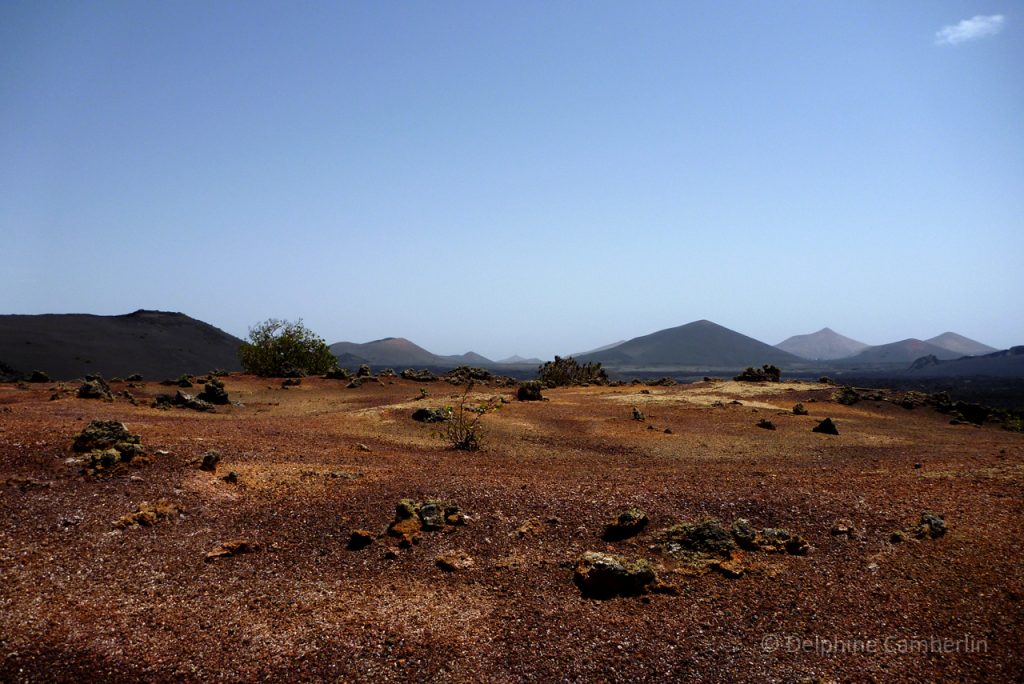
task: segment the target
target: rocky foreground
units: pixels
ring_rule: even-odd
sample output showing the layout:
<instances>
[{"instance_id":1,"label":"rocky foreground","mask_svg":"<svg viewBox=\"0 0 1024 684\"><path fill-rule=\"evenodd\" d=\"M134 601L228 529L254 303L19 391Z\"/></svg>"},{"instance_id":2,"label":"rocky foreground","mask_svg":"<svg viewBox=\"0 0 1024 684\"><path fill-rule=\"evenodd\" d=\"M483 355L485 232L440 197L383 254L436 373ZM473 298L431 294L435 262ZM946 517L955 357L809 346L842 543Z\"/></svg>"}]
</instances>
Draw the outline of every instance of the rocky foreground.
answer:
<instances>
[{"instance_id":1,"label":"rocky foreground","mask_svg":"<svg viewBox=\"0 0 1024 684\"><path fill-rule=\"evenodd\" d=\"M852 398L828 384L708 382L694 384L545 389L541 401L519 401L515 387L476 385L466 399L466 420L478 419L479 451L452 450L450 426L466 385L384 376L366 382L308 377L288 383L232 374L176 383L94 381L89 390L43 382L0 386L0 681L350 680L355 681L829 681L1020 680L1024 675L1024 573L1020 560L1020 523L1024 507L1024 435L938 411L919 398L880 391Z\"/></svg>"}]
</instances>

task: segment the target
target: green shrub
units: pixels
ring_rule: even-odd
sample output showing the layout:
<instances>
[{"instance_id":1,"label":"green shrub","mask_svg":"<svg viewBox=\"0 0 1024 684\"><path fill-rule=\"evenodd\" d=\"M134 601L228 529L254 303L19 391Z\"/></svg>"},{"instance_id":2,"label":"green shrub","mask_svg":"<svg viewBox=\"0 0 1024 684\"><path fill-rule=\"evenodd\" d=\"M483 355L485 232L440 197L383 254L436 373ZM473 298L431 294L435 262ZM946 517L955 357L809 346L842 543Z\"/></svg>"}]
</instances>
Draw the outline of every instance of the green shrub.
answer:
<instances>
[{"instance_id":1,"label":"green shrub","mask_svg":"<svg viewBox=\"0 0 1024 684\"><path fill-rule=\"evenodd\" d=\"M457 406L447 406L442 410L447 417L445 438L451 448L463 451L476 451L482 449L481 435L482 431L481 420L485 413L499 409L501 405L489 402L472 407L466 405L469 394L475 384L471 379L467 384Z\"/></svg>"},{"instance_id":2,"label":"green shrub","mask_svg":"<svg viewBox=\"0 0 1024 684\"><path fill-rule=\"evenodd\" d=\"M337 366L337 360L323 339L305 327L300 320L296 322L274 319L269 319L249 329L249 340L243 343L239 351L240 360L246 372L265 377L282 377L300 374L324 374Z\"/></svg>"},{"instance_id":3,"label":"green shrub","mask_svg":"<svg viewBox=\"0 0 1024 684\"><path fill-rule=\"evenodd\" d=\"M544 363L538 370L537 378L544 386L553 387L587 384L606 384L609 378L600 363L593 363L589 362L581 365L572 357L563 358L556 356L554 360Z\"/></svg>"},{"instance_id":4,"label":"green shrub","mask_svg":"<svg viewBox=\"0 0 1024 684\"><path fill-rule=\"evenodd\" d=\"M780 369L773 365L765 364L759 369L755 369L751 367L746 368L742 373L734 377L734 381L753 382L780 382L781 377L781 373Z\"/></svg>"}]
</instances>

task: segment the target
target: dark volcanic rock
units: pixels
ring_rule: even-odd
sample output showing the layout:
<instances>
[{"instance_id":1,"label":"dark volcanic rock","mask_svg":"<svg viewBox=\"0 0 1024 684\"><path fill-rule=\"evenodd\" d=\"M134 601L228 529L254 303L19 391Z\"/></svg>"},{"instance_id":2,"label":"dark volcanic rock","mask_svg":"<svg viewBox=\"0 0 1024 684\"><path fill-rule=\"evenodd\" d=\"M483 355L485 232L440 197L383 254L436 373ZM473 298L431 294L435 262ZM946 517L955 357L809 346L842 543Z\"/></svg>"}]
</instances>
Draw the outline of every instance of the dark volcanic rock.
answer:
<instances>
[{"instance_id":1,"label":"dark volcanic rock","mask_svg":"<svg viewBox=\"0 0 1024 684\"><path fill-rule=\"evenodd\" d=\"M358 529L351 532L350 539L347 545L348 550L359 550L364 548L373 543L375 536L372 532L364 529Z\"/></svg>"},{"instance_id":2,"label":"dark volcanic rock","mask_svg":"<svg viewBox=\"0 0 1024 684\"><path fill-rule=\"evenodd\" d=\"M230 403L229 395L225 389L223 382L216 378L212 378L209 382L205 384L203 391L197 397L197 399L216 405L225 405Z\"/></svg>"},{"instance_id":3,"label":"dark volcanic rock","mask_svg":"<svg viewBox=\"0 0 1024 684\"><path fill-rule=\"evenodd\" d=\"M51 381L50 377L45 372L38 370L33 370L31 374L28 379L28 382L33 383L45 383Z\"/></svg>"},{"instance_id":4,"label":"dark volcanic rock","mask_svg":"<svg viewBox=\"0 0 1024 684\"><path fill-rule=\"evenodd\" d=\"M593 551L589 551L582 554L577 560L575 566L574 581L584 595L594 598L610 598L616 596L628 596L641 594L648 590L657 580L657 572L644 560L630 562L621 557Z\"/></svg>"},{"instance_id":5,"label":"dark volcanic rock","mask_svg":"<svg viewBox=\"0 0 1024 684\"><path fill-rule=\"evenodd\" d=\"M113 397L109 385L99 376L88 376L85 380L79 387L77 393L78 398L89 399L101 399L107 401L113 401Z\"/></svg>"},{"instance_id":6,"label":"dark volcanic rock","mask_svg":"<svg viewBox=\"0 0 1024 684\"><path fill-rule=\"evenodd\" d=\"M437 423L446 421L449 416L448 412L443 409L418 408L411 416L413 420L425 423Z\"/></svg>"},{"instance_id":7,"label":"dark volcanic rock","mask_svg":"<svg viewBox=\"0 0 1024 684\"><path fill-rule=\"evenodd\" d=\"M672 527L666 530L666 539L668 543L677 545L682 549L693 552L719 554L727 557L735 547L731 532L716 519L705 519L695 523L683 523Z\"/></svg>"},{"instance_id":8,"label":"dark volcanic rock","mask_svg":"<svg viewBox=\"0 0 1024 684\"><path fill-rule=\"evenodd\" d=\"M948 529L943 517L933 513L928 512L924 512L921 516L919 524L913 529L913 533L916 538L921 539L929 538L934 539L945 535Z\"/></svg>"},{"instance_id":9,"label":"dark volcanic rock","mask_svg":"<svg viewBox=\"0 0 1024 684\"><path fill-rule=\"evenodd\" d=\"M837 427L829 417L824 418L818 425L812 428L812 432L824 434L835 435L839 434Z\"/></svg>"},{"instance_id":10,"label":"dark volcanic rock","mask_svg":"<svg viewBox=\"0 0 1024 684\"><path fill-rule=\"evenodd\" d=\"M400 375L402 378L418 382L434 382L438 380L438 378L435 374L428 370L415 370L410 368L402 371Z\"/></svg>"},{"instance_id":11,"label":"dark volcanic rock","mask_svg":"<svg viewBox=\"0 0 1024 684\"><path fill-rule=\"evenodd\" d=\"M203 456L202 461L200 466L200 470L211 472L215 472L218 464L221 459L220 453L214 450L206 452Z\"/></svg>"},{"instance_id":12,"label":"dark volcanic rock","mask_svg":"<svg viewBox=\"0 0 1024 684\"><path fill-rule=\"evenodd\" d=\"M607 524L603 537L606 541L615 541L625 539L636 535L646 527L649 521L647 514L641 510L634 507L622 512L614 519Z\"/></svg>"},{"instance_id":13,"label":"dark volcanic rock","mask_svg":"<svg viewBox=\"0 0 1024 684\"><path fill-rule=\"evenodd\" d=\"M765 419L760 419L757 424L757 427L768 430L776 430L776 426L772 421Z\"/></svg>"}]
</instances>

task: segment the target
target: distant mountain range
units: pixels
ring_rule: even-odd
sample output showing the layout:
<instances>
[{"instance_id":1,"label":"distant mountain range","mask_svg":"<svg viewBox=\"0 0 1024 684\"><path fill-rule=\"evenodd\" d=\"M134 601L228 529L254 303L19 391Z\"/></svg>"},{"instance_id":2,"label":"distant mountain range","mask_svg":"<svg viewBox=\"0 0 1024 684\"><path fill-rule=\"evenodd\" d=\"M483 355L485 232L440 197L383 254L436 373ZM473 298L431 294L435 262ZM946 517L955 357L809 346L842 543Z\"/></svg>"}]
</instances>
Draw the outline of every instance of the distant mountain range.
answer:
<instances>
[{"instance_id":1,"label":"distant mountain range","mask_svg":"<svg viewBox=\"0 0 1024 684\"><path fill-rule=\"evenodd\" d=\"M791 372L810 373L816 371L913 373L917 375L986 373L1002 377L1024 376L1019 348L1001 352L951 331L927 340L913 338L872 347L826 328L810 334L792 336L774 347L705 319L608 345L574 356L581 362L599 362L620 373L690 371L724 372L770 363ZM141 310L123 316L99 316L84 314L0 315L0 376L18 377L40 369L55 379L70 379L93 373L111 376L140 373L150 378L174 377L184 373L200 373L214 369L241 370L236 351L243 341L208 324L179 313ZM404 338L390 337L365 343L339 342L329 346L341 366L350 368L366 363L372 367L449 369L461 365L490 367L521 374L542 363L542 359L513 356L496 362L474 352L449 356L435 354Z\"/></svg>"},{"instance_id":2,"label":"distant mountain range","mask_svg":"<svg viewBox=\"0 0 1024 684\"><path fill-rule=\"evenodd\" d=\"M740 368L765 364L786 365L801 363L801 359L792 354L731 330L707 320L701 320L635 338L603 350L581 355L576 359L582 362L598 362L612 367L636 369L682 367L717 369Z\"/></svg>"},{"instance_id":3,"label":"distant mountain range","mask_svg":"<svg viewBox=\"0 0 1024 684\"><path fill-rule=\"evenodd\" d=\"M0 315L0 364L22 375L40 369L56 380L67 380L98 372L108 378L138 373L150 379L162 379L188 373L204 373L214 369L241 370L238 351L241 340L213 326L180 313L140 310L126 315L104 316L83 314Z\"/></svg>"},{"instance_id":4,"label":"distant mountain range","mask_svg":"<svg viewBox=\"0 0 1024 684\"><path fill-rule=\"evenodd\" d=\"M526 358L516 355L515 355L496 361L496 363L506 365L540 365L544 363L541 359L534 357Z\"/></svg>"},{"instance_id":5,"label":"distant mountain range","mask_svg":"<svg viewBox=\"0 0 1024 684\"><path fill-rule=\"evenodd\" d=\"M347 366L364 364L402 369L412 367L453 367L462 365L477 366L492 366L494 362L474 352L468 352L462 355L444 356L434 354L404 338L389 337L365 343L340 342L329 345L331 352L339 358L340 365Z\"/></svg>"},{"instance_id":6,"label":"distant mountain range","mask_svg":"<svg viewBox=\"0 0 1024 684\"><path fill-rule=\"evenodd\" d=\"M953 332L946 332L935 337L925 340L928 343L958 354L961 356L976 356L990 354L999 350Z\"/></svg>"},{"instance_id":7,"label":"distant mountain range","mask_svg":"<svg viewBox=\"0 0 1024 684\"><path fill-rule=\"evenodd\" d=\"M887 344L872 346L844 336L826 327L814 333L793 336L775 346L807 360L822 361L834 361L843 366L851 366L882 364L909 364L919 358L931 355L941 360L948 360L970 355L988 354L997 350L953 332L947 332L925 341L913 338Z\"/></svg>"},{"instance_id":8,"label":"distant mountain range","mask_svg":"<svg viewBox=\"0 0 1024 684\"><path fill-rule=\"evenodd\" d=\"M866 349L869 345L839 334L827 327L813 333L793 336L776 345L777 348L808 360L827 360L838 359L852 356Z\"/></svg>"}]
</instances>

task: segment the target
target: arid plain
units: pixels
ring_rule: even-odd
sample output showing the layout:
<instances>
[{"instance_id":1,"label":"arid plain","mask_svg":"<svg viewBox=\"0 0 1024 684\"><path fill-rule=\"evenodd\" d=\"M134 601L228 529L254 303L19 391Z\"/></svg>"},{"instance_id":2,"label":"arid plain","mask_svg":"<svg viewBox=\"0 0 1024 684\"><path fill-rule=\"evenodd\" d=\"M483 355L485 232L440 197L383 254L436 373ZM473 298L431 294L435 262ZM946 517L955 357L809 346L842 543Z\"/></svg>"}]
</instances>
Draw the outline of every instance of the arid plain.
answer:
<instances>
[{"instance_id":1,"label":"arid plain","mask_svg":"<svg viewBox=\"0 0 1024 684\"><path fill-rule=\"evenodd\" d=\"M131 387L136 402L80 399L49 384L0 384L0 681L348 680L353 681L1013 681L1024 677L1024 573L1020 560L1020 526L1024 505L1024 436L993 425L954 424L931 407L903 408L891 392L844 406L833 400L834 387L825 384L708 382L670 386L596 386L544 390L545 401L516 401L514 388L476 385L468 399L501 407L481 416L483 451L450 450L440 425L413 421L414 410L457 404L464 387L387 378L350 389L345 382L312 377L284 390L280 381L233 374L222 379L233 403L211 412L153 408L152 399L168 389L150 381ZM768 546L716 554L691 553L671 543L673 526L712 519L729 529L738 518L758 529L784 529L808 544L791 554ZM591 598L577 584L578 559L589 550L644 562L657 573L657 583L635 595ZM93 419L120 421L141 439L143 458L90 474L71 443ZM402 499L458 506L458 518L402 536L387 533ZM642 509L650 523L624 540L604 540L607 523L627 509ZM945 535L915 534L925 511L946 521ZM836 421L838 436L811 432L825 416ZM213 471L200 468L211 449L222 456Z\"/></svg>"}]
</instances>

